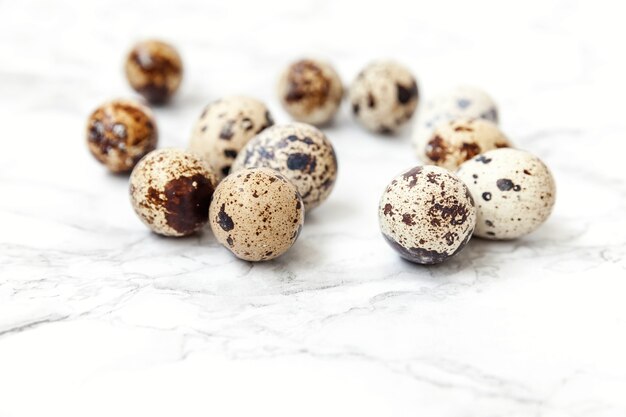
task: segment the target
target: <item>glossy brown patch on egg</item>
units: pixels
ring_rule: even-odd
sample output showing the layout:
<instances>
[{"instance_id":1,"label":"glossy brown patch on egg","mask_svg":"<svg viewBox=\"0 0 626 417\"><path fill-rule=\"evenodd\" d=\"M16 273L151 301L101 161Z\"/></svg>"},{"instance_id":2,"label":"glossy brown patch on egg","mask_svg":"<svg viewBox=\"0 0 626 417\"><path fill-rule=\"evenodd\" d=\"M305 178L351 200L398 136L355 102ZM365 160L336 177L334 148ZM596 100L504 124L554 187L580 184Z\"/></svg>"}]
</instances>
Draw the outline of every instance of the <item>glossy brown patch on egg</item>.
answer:
<instances>
[{"instance_id":1,"label":"glossy brown patch on egg","mask_svg":"<svg viewBox=\"0 0 626 417\"><path fill-rule=\"evenodd\" d=\"M260 261L273 259L283 254L291 247L298 237L304 221L304 209L301 198L294 185L272 169L264 168L253 168L239 171L226 177L217 187L210 207L209 216L210 225L218 241L239 258L250 261Z\"/></svg>"},{"instance_id":2,"label":"glossy brown patch on egg","mask_svg":"<svg viewBox=\"0 0 626 417\"><path fill-rule=\"evenodd\" d=\"M394 61L378 61L371 64L361 71L350 87L349 98L354 114L358 121L368 129L372 131L384 134L389 134L393 133L411 118L416 108L418 101L418 89L416 80L408 69Z\"/></svg>"},{"instance_id":3,"label":"glossy brown patch on egg","mask_svg":"<svg viewBox=\"0 0 626 417\"><path fill-rule=\"evenodd\" d=\"M219 180L228 175L230 168L238 154L252 137L274 124L273 119L265 104L251 97L239 96L231 96L219 100L207 105L194 126L189 146L190 150L200 156L212 166Z\"/></svg>"},{"instance_id":4,"label":"glossy brown patch on egg","mask_svg":"<svg viewBox=\"0 0 626 417\"><path fill-rule=\"evenodd\" d=\"M209 205L216 185L216 179L206 163L191 153L171 148L153 151L138 163L131 175L130 182L130 192L131 202L136 213L147 226L156 233L168 236L183 236L191 234L201 229L208 220Z\"/></svg>"},{"instance_id":5,"label":"glossy brown patch on egg","mask_svg":"<svg viewBox=\"0 0 626 417\"><path fill-rule=\"evenodd\" d=\"M278 84L278 95L285 110L296 120L316 125L326 124L334 117L340 105L343 94L343 85L337 73L330 64L323 61L311 59L302 59L289 65L281 75Z\"/></svg>"},{"instance_id":6,"label":"glossy brown patch on egg","mask_svg":"<svg viewBox=\"0 0 626 417\"><path fill-rule=\"evenodd\" d=\"M293 123L271 127L253 138L239 154L230 171L235 172L243 168L264 167L271 168L279 172L295 185L301 195L307 210L314 208L326 200L330 194L336 180L337 172L337 160L333 146L322 131L312 126L301 123Z\"/></svg>"},{"instance_id":7,"label":"glossy brown patch on egg","mask_svg":"<svg viewBox=\"0 0 626 417\"><path fill-rule=\"evenodd\" d=\"M466 185L453 174L441 168L433 166L420 166L407 171L393 179L384 192L379 205L379 220L381 231L386 241L405 259L422 264L432 264L439 263L461 251L468 241L474 229L476 220L476 210L474 201Z\"/></svg>"},{"instance_id":8,"label":"glossy brown patch on egg","mask_svg":"<svg viewBox=\"0 0 626 417\"><path fill-rule=\"evenodd\" d=\"M90 151L95 158L106 166L111 171L117 173L130 171L143 156L156 148L158 137L157 127L151 111L146 107L136 102L129 100L113 100L98 107L89 117L86 130L87 144Z\"/></svg>"},{"instance_id":9,"label":"glossy brown patch on egg","mask_svg":"<svg viewBox=\"0 0 626 417\"><path fill-rule=\"evenodd\" d=\"M178 89L182 80L183 66L180 56L174 47L166 43L155 40L148 40L137 43L128 54L125 66L126 75L131 87L144 97L148 101L154 104L162 104L169 100Z\"/></svg>"}]
</instances>

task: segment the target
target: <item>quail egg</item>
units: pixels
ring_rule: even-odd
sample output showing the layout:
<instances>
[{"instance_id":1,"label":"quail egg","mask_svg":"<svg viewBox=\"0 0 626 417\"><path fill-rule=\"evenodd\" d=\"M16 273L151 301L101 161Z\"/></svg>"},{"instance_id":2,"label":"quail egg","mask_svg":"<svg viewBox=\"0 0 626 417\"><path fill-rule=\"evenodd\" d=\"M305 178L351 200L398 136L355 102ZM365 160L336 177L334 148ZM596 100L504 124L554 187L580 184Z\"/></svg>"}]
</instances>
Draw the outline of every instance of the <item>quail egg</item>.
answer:
<instances>
[{"instance_id":1,"label":"quail egg","mask_svg":"<svg viewBox=\"0 0 626 417\"><path fill-rule=\"evenodd\" d=\"M181 57L173 46L159 40L147 40L138 43L133 47L126 59L125 68L127 79L132 88L144 97L149 102L155 104L162 104L169 100L178 89L182 79L183 67Z\"/></svg>"},{"instance_id":2,"label":"quail egg","mask_svg":"<svg viewBox=\"0 0 626 417\"><path fill-rule=\"evenodd\" d=\"M510 142L493 122L483 119L473 119L461 118L438 124L434 130L421 153L423 162L427 164L434 164L455 171L461 163L481 153L497 148L510 147Z\"/></svg>"},{"instance_id":3,"label":"quail egg","mask_svg":"<svg viewBox=\"0 0 626 417\"><path fill-rule=\"evenodd\" d=\"M381 232L389 245L405 259L420 264L438 264L460 252L470 239L476 223L476 210L473 199L466 185L454 174L443 168L432 166L418 166L407 171L393 179L384 192L380 201L378 213Z\"/></svg>"},{"instance_id":4,"label":"quail egg","mask_svg":"<svg viewBox=\"0 0 626 417\"><path fill-rule=\"evenodd\" d=\"M456 174L465 182L476 200L477 208L477 225L474 233L479 237L497 240L514 239L530 233L538 228L550 216L555 200L556 192L554 179L550 171L540 159L525 151L508 148L489 151L462 164Z\"/></svg>"},{"instance_id":5,"label":"quail egg","mask_svg":"<svg viewBox=\"0 0 626 417\"><path fill-rule=\"evenodd\" d=\"M431 138L433 130L441 123L450 121L458 118L483 119L498 123L498 112L496 104L488 94L478 88L466 86L461 86L435 97L427 102L421 109L416 121L413 133L413 140L414 148L420 158L423 158L423 152L426 146L426 142Z\"/></svg>"},{"instance_id":6,"label":"quail egg","mask_svg":"<svg viewBox=\"0 0 626 417\"><path fill-rule=\"evenodd\" d=\"M185 151L171 148L165 148L151 152L142 159L133 170L130 179L130 197L133 208L143 223L156 233L168 236L183 236L191 234L199 230L207 223L209 206L216 184L216 180L214 175L207 164L195 155Z\"/></svg>"},{"instance_id":7,"label":"quail egg","mask_svg":"<svg viewBox=\"0 0 626 417\"><path fill-rule=\"evenodd\" d=\"M273 259L285 253L297 239L304 221L304 208L302 200L295 186L282 175L274 170L266 168L252 168L239 171L226 177L216 188L209 212L210 225L218 241L240 259L251 261L260 261Z\"/></svg>"},{"instance_id":8,"label":"quail egg","mask_svg":"<svg viewBox=\"0 0 626 417\"><path fill-rule=\"evenodd\" d=\"M93 111L88 120L87 127L87 145L93 156L114 173L129 172L142 157L156 148L158 136L157 128L152 112L146 107L132 100L113 100L103 104Z\"/></svg>"},{"instance_id":9,"label":"quail egg","mask_svg":"<svg viewBox=\"0 0 626 417\"><path fill-rule=\"evenodd\" d=\"M252 97L233 96L218 100L206 106L195 125L190 142L189 149L199 155L209 163L214 170L219 180L228 175L231 165L239 152L253 136L275 123L266 105Z\"/></svg>"},{"instance_id":10,"label":"quail egg","mask_svg":"<svg viewBox=\"0 0 626 417\"><path fill-rule=\"evenodd\" d=\"M276 125L263 131L249 142L237 158L232 167L232 172L236 172L242 168L265 167L277 170L296 186L303 199L306 210L310 210L323 202L331 192L337 176L337 160L332 144L320 130L310 125L302 123L291 123L283 125Z\"/></svg>"},{"instance_id":11,"label":"quail egg","mask_svg":"<svg viewBox=\"0 0 626 417\"><path fill-rule=\"evenodd\" d=\"M349 100L351 104L353 113L357 120L369 130L381 133L393 133L401 126L411 118L417 106L418 100L418 89L416 81L411 72L405 66L393 61L378 61L370 64L362 70L352 84L349 91Z\"/></svg>"},{"instance_id":12,"label":"quail egg","mask_svg":"<svg viewBox=\"0 0 626 417\"><path fill-rule=\"evenodd\" d=\"M296 120L315 125L323 125L331 121L339 108L343 95L343 86L338 74L330 64L324 61L313 59L301 59L289 65L280 76L277 89L279 97L284 109Z\"/></svg>"}]
</instances>

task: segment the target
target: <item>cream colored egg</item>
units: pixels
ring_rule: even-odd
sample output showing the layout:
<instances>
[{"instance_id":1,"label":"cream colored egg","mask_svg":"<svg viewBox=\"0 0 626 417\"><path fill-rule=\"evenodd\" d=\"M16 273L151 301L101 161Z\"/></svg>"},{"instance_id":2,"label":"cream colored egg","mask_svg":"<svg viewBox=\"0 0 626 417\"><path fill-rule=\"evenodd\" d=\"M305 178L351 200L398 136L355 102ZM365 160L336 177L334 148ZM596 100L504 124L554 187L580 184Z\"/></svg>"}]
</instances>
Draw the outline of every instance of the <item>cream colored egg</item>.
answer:
<instances>
[{"instance_id":1,"label":"cream colored egg","mask_svg":"<svg viewBox=\"0 0 626 417\"><path fill-rule=\"evenodd\" d=\"M250 261L260 261L273 259L285 253L297 239L304 221L304 206L301 198L295 187L282 175L274 170L266 168L253 168L239 171L226 177L218 186L214 194L209 213L210 224L217 240L239 258Z\"/></svg>"},{"instance_id":2,"label":"cream colored egg","mask_svg":"<svg viewBox=\"0 0 626 417\"><path fill-rule=\"evenodd\" d=\"M372 131L382 133L393 133L411 118L417 106L418 100L418 89L416 81L409 69L394 61L377 61L370 64L362 70L352 84L349 91L349 98L354 116L363 126Z\"/></svg>"},{"instance_id":3,"label":"cream colored egg","mask_svg":"<svg viewBox=\"0 0 626 417\"><path fill-rule=\"evenodd\" d=\"M545 222L551 213L555 201L556 191L553 176L545 164L535 156L522 150L502 148L490 151L476 157L462 164L457 173L460 178L465 181L476 201L478 214L475 234L483 238L500 240L517 238L532 232Z\"/></svg>"},{"instance_id":4,"label":"cream colored egg","mask_svg":"<svg viewBox=\"0 0 626 417\"><path fill-rule=\"evenodd\" d=\"M231 96L216 101L206 106L196 123L193 130L189 146L190 150L205 159L214 170L219 181L228 174L231 166L240 151L252 137L274 124L273 119L267 107L261 102L251 97L239 96Z\"/></svg>"},{"instance_id":5,"label":"cream colored egg","mask_svg":"<svg viewBox=\"0 0 626 417\"><path fill-rule=\"evenodd\" d=\"M393 179L381 197L378 214L381 232L386 241L405 259L420 264L433 264L440 263L460 252L470 239L476 223L476 210L473 199L466 185L454 174L445 169L434 166L418 166L407 171Z\"/></svg>"},{"instance_id":6,"label":"cream colored egg","mask_svg":"<svg viewBox=\"0 0 626 417\"><path fill-rule=\"evenodd\" d=\"M328 198L336 181L337 171L337 160L333 146L322 131L312 126L302 123L292 123L283 125L277 125L265 130L250 141L237 158L232 167L232 173L244 168L263 167L275 169L283 175L296 186L301 195L307 210L316 207Z\"/></svg>"},{"instance_id":7,"label":"cream colored egg","mask_svg":"<svg viewBox=\"0 0 626 417\"><path fill-rule=\"evenodd\" d=\"M135 166L130 177L130 197L133 208L143 223L156 233L168 236L183 236L191 234L201 229L207 223L209 206L216 184L216 180L211 170L205 162L193 154L182 150L171 148L166 148L153 151L147 155Z\"/></svg>"}]
</instances>

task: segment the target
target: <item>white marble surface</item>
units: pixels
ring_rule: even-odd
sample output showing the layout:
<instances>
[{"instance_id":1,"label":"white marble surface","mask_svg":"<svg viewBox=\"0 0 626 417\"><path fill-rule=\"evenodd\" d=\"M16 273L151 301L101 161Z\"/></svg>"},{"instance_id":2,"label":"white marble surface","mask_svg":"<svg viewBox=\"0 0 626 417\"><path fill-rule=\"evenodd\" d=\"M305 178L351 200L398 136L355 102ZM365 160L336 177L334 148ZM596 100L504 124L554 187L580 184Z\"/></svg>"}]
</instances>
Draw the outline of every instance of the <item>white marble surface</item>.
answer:
<instances>
[{"instance_id":1,"label":"white marble surface","mask_svg":"<svg viewBox=\"0 0 626 417\"><path fill-rule=\"evenodd\" d=\"M0 416L100 416L123 415L180 416L547 416L626 416L626 201L623 37L623 16L607 2L544 1L522 2L422 2L387 0L377 5L329 0L289 1L132 1L82 2L32 0L0 2ZM517 241L498 243L475 240L456 258L438 267L421 267L400 260L379 236L375 207L383 187L396 173L416 163L410 149L408 129L395 139L371 136L353 124L346 105L336 124L326 130L337 149L340 166L338 185L326 204L310 214L300 239L289 253L275 261L256 265L236 260L209 234L183 239L166 239L150 234L133 214L127 196L127 178L109 175L87 154L83 127L90 109L109 97L132 96L121 74L122 57L133 40L156 35L177 44L188 68L183 89L171 107L156 109L162 146L185 146L193 123L204 104L225 94L250 93L268 102L278 121L288 121L272 92L282 64L304 53L330 58L348 82L369 59L391 56L408 64L418 76L423 98L460 83L485 87L500 103L503 129L517 145L542 157L554 171L559 189L554 215L538 232Z\"/></svg>"}]
</instances>

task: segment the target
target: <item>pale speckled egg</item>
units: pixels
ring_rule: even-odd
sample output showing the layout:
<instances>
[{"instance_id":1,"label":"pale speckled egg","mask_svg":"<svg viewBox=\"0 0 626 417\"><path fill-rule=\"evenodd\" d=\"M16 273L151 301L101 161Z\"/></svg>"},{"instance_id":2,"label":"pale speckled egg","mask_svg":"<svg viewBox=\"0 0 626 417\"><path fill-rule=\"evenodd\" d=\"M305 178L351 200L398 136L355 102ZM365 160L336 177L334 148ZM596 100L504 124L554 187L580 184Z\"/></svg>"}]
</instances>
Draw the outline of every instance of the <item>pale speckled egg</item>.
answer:
<instances>
[{"instance_id":1,"label":"pale speckled egg","mask_svg":"<svg viewBox=\"0 0 626 417\"><path fill-rule=\"evenodd\" d=\"M426 143L430 138L434 129L442 122L446 122L460 118L485 119L497 124L498 122L498 109L496 103L487 93L480 89L468 86L460 86L443 93L426 102L421 108L415 123L412 138L415 150L420 158Z\"/></svg>"},{"instance_id":2,"label":"pale speckled egg","mask_svg":"<svg viewBox=\"0 0 626 417\"><path fill-rule=\"evenodd\" d=\"M209 212L210 225L217 240L240 259L251 261L260 261L273 259L285 253L296 241L304 221L304 205L296 187L282 175L274 170L266 168L252 168L239 171L226 177L216 188Z\"/></svg>"},{"instance_id":3,"label":"pale speckled egg","mask_svg":"<svg viewBox=\"0 0 626 417\"><path fill-rule=\"evenodd\" d=\"M476 208L468 187L454 174L443 168L432 166L418 166L407 171L393 179L381 197L378 214L381 232L386 241L405 259L420 264L438 264L460 252L470 239L476 223Z\"/></svg>"},{"instance_id":4,"label":"pale speckled egg","mask_svg":"<svg viewBox=\"0 0 626 417\"><path fill-rule=\"evenodd\" d=\"M513 239L530 233L538 228L550 216L555 200L556 192L554 179L548 168L539 158L525 151L508 148L489 151L462 164L457 173L460 178L465 181L476 201L478 214L475 234L483 238L498 240Z\"/></svg>"},{"instance_id":5,"label":"pale speckled egg","mask_svg":"<svg viewBox=\"0 0 626 417\"><path fill-rule=\"evenodd\" d=\"M337 174L337 160L333 146L322 131L312 126L302 123L292 123L283 125L276 125L263 131L249 142L234 162L231 173L244 168L265 167L274 169L282 174L295 185L302 197L306 210L314 208L327 199L331 192L335 183Z\"/></svg>"},{"instance_id":6,"label":"pale speckled egg","mask_svg":"<svg viewBox=\"0 0 626 417\"><path fill-rule=\"evenodd\" d=\"M136 43L128 54L125 65L127 79L132 88L144 97L149 102L155 104L163 104L173 96L180 86L183 72L183 65L180 55L172 45L158 40L147 40Z\"/></svg>"},{"instance_id":7,"label":"pale speckled egg","mask_svg":"<svg viewBox=\"0 0 626 417\"><path fill-rule=\"evenodd\" d=\"M209 205L216 185L216 179L207 163L192 153L172 148L166 148L153 151L144 157L136 166L132 172L130 179L130 197L133 208L143 223L156 233L167 236L183 236L191 234L201 229L208 220Z\"/></svg>"},{"instance_id":8,"label":"pale speckled egg","mask_svg":"<svg viewBox=\"0 0 626 417\"><path fill-rule=\"evenodd\" d=\"M240 151L252 137L274 124L273 118L265 104L251 97L239 96L234 96L221 99L207 105L200 116L193 130L189 146L190 150L205 159L214 170L219 181L228 174L231 166Z\"/></svg>"},{"instance_id":9,"label":"pale speckled egg","mask_svg":"<svg viewBox=\"0 0 626 417\"><path fill-rule=\"evenodd\" d=\"M329 123L338 111L344 93L341 79L333 67L327 62L317 59L302 59L292 63L284 70L279 79L277 89L279 98L284 109L296 120L315 125L323 125Z\"/></svg>"},{"instance_id":10,"label":"pale speckled egg","mask_svg":"<svg viewBox=\"0 0 626 417\"><path fill-rule=\"evenodd\" d=\"M127 172L131 170L143 156L156 148L158 137L156 122L150 109L132 100L119 99L106 102L93 111L88 120L86 132L88 148L94 157L108 168L111 172L118 173Z\"/></svg>"},{"instance_id":11,"label":"pale speckled egg","mask_svg":"<svg viewBox=\"0 0 626 417\"><path fill-rule=\"evenodd\" d=\"M446 122L442 122L435 128L420 155L424 163L440 166L455 172L459 165L477 155L493 149L513 146L494 122L483 119L473 119L461 118Z\"/></svg>"},{"instance_id":12,"label":"pale speckled egg","mask_svg":"<svg viewBox=\"0 0 626 417\"><path fill-rule=\"evenodd\" d=\"M418 89L416 80L408 68L394 61L376 61L365 67L358 75L352 84L349 91L349 98L354 116L363 126L372 131L382 133L393 133L410 119L415 111L418 101Z\"/></svg>"}]
</instances>

